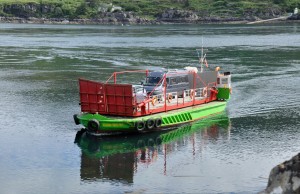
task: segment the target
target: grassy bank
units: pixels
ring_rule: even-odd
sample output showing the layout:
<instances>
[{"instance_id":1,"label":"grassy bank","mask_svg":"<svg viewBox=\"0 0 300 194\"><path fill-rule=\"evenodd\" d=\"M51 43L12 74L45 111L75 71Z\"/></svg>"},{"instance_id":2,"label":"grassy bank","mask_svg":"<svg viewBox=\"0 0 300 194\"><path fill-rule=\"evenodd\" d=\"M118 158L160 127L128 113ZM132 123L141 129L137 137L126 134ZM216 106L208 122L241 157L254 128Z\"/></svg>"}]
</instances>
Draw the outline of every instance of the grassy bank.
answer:
<instances>
[{"instance_id":1,"label":"grassy bank","mask_svg":"<svg viewBox=\"0 0 300 194\"><path fill-rule=\"evenodd\" d=\"M131 11L136 13L137 15L148 18L155 18L166 10L170 8L197 12L200 17L208 17L212 16L223 17L242 17L246 15L256 15L268 13L277 13L292 12L295 7L300 6L300 0L267 0L263 1L259 0L18 0L14 1L8 0L0 0L0 16L5 16L9 17L13 16L20 17L53 17L76 18L94 18L101 17L101 12L106 11L113 11L114 7L119 7L124 11Z\"/></svg>"}]
</instances>

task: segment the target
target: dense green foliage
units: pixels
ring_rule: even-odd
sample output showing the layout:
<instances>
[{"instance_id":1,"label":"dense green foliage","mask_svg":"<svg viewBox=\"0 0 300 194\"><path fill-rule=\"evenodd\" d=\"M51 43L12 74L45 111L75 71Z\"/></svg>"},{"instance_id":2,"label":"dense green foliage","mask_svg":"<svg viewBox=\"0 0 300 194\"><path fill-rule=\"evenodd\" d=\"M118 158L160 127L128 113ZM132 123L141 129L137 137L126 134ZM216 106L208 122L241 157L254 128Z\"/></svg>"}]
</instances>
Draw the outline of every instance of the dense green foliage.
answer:
<instances>
[{"instance_id":1,"label":"dense green foliage","mask_svg":"<svg viewBox=\"0 0 300 194\"><path fill-rule=\"evenodd\" d=\"M8 0L0 0L0 15L5 16L22 16L22 15L30 17L55 17L78 18L88 18L99 17L100 9L99 9L103 4L107 5L110 3L115 6L119 6L126 11L132 11L141 16L145 16L150 18L154 18L165 10L171 8L196 11L206 16L240 16L247 11L262 12L269 9L275 9L280 10L283 12L292 12L295 7L300 6L300 0L263 0L265 1L257 0L14 0L16 1ZM25 13L20 13L20 10L12 5L29 5L50 6L52 11L42 11L41 8L34 10L25 11ZM112 8L111 6L108 11Z\"/></svg>"}]
</instances>

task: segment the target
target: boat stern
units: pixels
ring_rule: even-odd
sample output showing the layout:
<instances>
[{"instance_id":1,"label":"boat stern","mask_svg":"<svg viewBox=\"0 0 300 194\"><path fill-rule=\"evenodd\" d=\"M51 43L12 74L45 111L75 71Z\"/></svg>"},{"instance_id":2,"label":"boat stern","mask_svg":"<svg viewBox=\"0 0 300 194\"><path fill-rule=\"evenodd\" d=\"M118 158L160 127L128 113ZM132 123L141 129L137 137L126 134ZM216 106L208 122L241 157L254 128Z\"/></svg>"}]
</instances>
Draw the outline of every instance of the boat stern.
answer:
<instances>
[{"instance_id":1,"label":"boat stern","mask_svg":"<svg viewBox=\"0 0 300 194\"><path fill-rule=\"evenodd\" d=\"M219 74L217 78L217 87L218 91L217 98L219 100L226 100L230 99L231 91L232 93L231 82L231 73L229 72L224 72L224 74Z\"/></svg>"}]
</instances>

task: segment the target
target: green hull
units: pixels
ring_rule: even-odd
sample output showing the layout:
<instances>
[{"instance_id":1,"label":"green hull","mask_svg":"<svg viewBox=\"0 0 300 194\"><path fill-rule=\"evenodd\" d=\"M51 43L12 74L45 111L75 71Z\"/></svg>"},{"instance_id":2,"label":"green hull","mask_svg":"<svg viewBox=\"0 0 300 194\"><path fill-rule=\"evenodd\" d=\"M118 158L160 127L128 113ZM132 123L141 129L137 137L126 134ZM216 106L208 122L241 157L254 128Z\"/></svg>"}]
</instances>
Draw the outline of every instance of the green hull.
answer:
<instances>
[{"instance_id":1,"label":"green hull","mask_svg":"<svg viewBox=\"0 0 300 194\"><path fill-rule=\"evenodd\" d=\"M219 99L227 100L231 98L230 97L231 89L229 88L218 88L218 92L217 97Z\"/></svg>"},{"instance_id":2,"label":"green hull","mask_svg":"<svg viewBox=\"0 0 300 194\"><path fill-rule=\"evenodd\" d=\"M230 121L226 113L213 116L194 123L182 126L175 130L171 131L164 130L151 133L133 134L125 137L123 136L108 136L98 137L90 136L84 132L87 130L79 131L75 139L75 143L81 148L83 152L90 157L99 158L116 154L133 152L149 147L153 147L158 146L162 144L167 144L175 141L183 137L214 125L227 129L230 124Z\"/></svg>"},{"instance_id":3,"label":"green hull","mask_svg":"<svg viewBox=\"0 0 300 194\"><path fill-rule=\"evenodd\" d=\"M164 128L168 128L190 122L204 118L224 111L226 106L226 101L216 101L196 106L189 107L161 113L146 116L142 117L133 118L104 116L99 114L92 114L88 113L79 115L74 115L75 122L82 125L87 128L88 132L95 134L107 133L122 132L138 132L146 131L159 130Z\"/></svg>"}]
</instances>

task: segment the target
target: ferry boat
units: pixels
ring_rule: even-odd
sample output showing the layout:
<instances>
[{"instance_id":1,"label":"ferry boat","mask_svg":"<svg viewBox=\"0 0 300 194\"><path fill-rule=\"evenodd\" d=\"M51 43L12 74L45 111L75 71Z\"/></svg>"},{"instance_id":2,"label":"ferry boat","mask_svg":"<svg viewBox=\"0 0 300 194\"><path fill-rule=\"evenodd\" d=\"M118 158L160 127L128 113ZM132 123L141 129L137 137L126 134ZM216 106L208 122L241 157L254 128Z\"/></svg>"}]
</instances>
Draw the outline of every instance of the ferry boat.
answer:
<instances>
[{"instance_id":1,"label":"ferry boat","mask_svg":"<svg viewBox=\"0 0 300 194\"><path fill-rule=\"evenodd\" d=\"M224 111L232 90L231 85L231 73L227 72L221 73L219 67L212 69L209 68L203 50L200 59L200 70L196 67L186 67L180 70L176 69L170 70L153 71L143 70L115 72L104 82L93 81L85 79L79 79L79 88L81 113L73 116L75 124L84 126L89 134L97 136L107 134L154 131L169 128L198 120ZM145 73L145 81L140 84L126 84L117 82L118 75L127 73Z\"/></svg>"}]
</instances>

